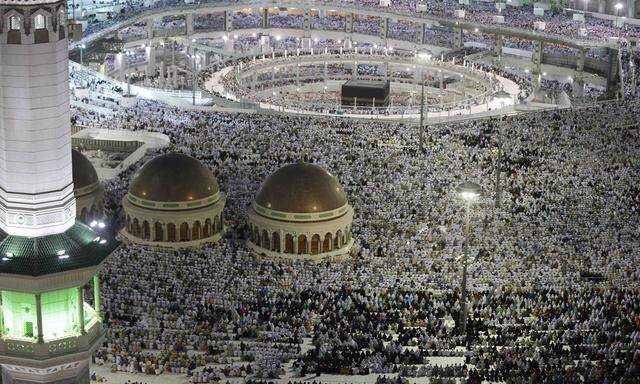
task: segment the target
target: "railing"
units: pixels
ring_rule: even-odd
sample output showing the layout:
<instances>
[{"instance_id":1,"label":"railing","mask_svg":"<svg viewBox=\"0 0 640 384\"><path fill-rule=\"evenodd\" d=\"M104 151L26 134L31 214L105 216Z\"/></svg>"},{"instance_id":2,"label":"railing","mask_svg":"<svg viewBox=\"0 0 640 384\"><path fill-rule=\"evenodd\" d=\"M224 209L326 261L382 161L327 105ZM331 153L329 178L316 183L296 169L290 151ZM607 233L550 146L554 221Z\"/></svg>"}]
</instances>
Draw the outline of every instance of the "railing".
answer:
<instances>
[{"instance_id":1,"label":"railing","mask_svg":"<svg viewBox=\"0 0 640 384\"><path fill-rule=\"evenodd\" d=\"M394 19L403 19L411 21L433 24L435 22L447 26L452 26L469 30L479 29L482 33L495 33L503 35L508 35L526 38L532 40L545 40L554 43L574 47L597 47L608 45L599 41L590 40L587 36L581 43L576 42L577 38L567 38L563 36L523 29L502 26L498 24L488 24L451 17L422 14L415 11L375 7L360 4L356 6L347 4L327 1L297 1L293 0L267 1L258 2L249 0L242 0L231 2L224 2L204 1L196 5L172 6L170 12L160 1L157 8L150 11L146 9L136 14L138 15L97 32L87 37L80 42L72 43L70 47L74 48L81 43L86 43L95 39L102 35L113 32L123 27L137 23L151 17L158 16L169 13L175 14L186 13L204 8L213 8L218 9L252 7L250 8L271 7L276 6L300 8L311 7L331 8L339 12L345 12L371 14Z\"/></svg>"},{"instance_id":2,"label":"railing","mask_svg":"<svg viewBox=\"0 0 640 384\"><path fill-rule=\"evenodd\" d=\"M0 339L0 354L9 357L13 356L40 359L75 351L88 350L102 333L102 324L96 317L87 324L86 330L86 334L82 335L77 334L63 338L51 340L47 340L43 343L37 343L35 339L14 339L7 337Z\"/></svg>"}]
</instances>

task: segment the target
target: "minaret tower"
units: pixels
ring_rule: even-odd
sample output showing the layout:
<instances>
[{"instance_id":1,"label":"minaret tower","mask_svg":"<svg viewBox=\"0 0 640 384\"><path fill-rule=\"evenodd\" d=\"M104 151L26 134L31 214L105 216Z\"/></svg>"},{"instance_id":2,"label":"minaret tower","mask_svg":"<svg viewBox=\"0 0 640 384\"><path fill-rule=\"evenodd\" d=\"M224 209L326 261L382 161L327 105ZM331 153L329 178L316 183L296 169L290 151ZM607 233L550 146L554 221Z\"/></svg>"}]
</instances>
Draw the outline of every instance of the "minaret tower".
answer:
<instances>
[{"instance_id":1,"label":"minaret tower","mask_svg":"<svg viewBox=\"0 0 640 384\"><path fill-rule=\"evenodd\" d=\"M105 259L119 245L116 241L75 220L75 201L73 193L68 71L68 39L66 0L0 0L0 360L3 383L89 383L89 356L105 336L100 315L98 270ZM85 298L91 280L93 291L91 304Z\"/></svg>"}]
</instances>

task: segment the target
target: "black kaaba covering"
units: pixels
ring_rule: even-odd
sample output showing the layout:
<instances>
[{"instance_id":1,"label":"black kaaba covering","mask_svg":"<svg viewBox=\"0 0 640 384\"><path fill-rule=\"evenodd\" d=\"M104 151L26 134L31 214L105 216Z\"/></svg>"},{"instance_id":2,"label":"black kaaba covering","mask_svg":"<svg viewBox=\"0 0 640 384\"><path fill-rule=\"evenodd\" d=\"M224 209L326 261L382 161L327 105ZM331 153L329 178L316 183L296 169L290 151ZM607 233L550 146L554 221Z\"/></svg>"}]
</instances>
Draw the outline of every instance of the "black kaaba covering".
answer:
<instances>
[{"instance_id":1,"label":"black kaaba covering","mask_svg":"<svg viewBox=\"0 0 640 384\"><path fill-rule=\"evenodd\" d=\"M364 106L369 107L373 106L378 107L385 107L389 105L390 84L390 80L382 81L350 80L342 85L342 105L345 106Z\"/></svg>"}]
</instances>

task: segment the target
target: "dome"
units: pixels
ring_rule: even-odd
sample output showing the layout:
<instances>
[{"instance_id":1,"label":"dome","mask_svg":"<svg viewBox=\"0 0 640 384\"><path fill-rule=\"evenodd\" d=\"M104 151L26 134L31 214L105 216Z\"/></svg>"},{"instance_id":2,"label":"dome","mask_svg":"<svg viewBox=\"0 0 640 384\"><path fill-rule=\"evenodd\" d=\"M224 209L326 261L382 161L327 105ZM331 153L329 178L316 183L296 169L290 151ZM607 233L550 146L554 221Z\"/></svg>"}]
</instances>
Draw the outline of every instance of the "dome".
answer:
<instances>
[{"instance_id":1,"label":"dome","mask_svg":"<svg viewBox=\"0 0 640 384\"><path fill-rule=\"evenodd\" d=\"M141 199L160 202L183 202L208 198L219 192L219 187L216 179L210 170L196 159L187 155L176 153L171 153L158 156L144 164L134 177L129 189L130 194Z\"/></svg>"},{"instance_id":2,"label":"dome","mask_svg":"<svg viewBox=\"0 0 640 384\"><path fill-rule=\"evenodd\" d=\"M342 207L347 204L346 194L336 178L319 166L303 162L300 162L284 166L268 177L262 184L255 200L256 204L265 208L277 211L293 213L311 213L331 211Z\"/></svg>"},{"instance_id":3,"label":"dome","mask_svg":"<svg viewBox=\"0 0 640 384\"><path fill-rule=\"evenodd\" d=\"M72 169L74 189L84 188L98 182L98 176L92 164L82 153L75 149L72 149Z\"/></svg>"}]
</instances>

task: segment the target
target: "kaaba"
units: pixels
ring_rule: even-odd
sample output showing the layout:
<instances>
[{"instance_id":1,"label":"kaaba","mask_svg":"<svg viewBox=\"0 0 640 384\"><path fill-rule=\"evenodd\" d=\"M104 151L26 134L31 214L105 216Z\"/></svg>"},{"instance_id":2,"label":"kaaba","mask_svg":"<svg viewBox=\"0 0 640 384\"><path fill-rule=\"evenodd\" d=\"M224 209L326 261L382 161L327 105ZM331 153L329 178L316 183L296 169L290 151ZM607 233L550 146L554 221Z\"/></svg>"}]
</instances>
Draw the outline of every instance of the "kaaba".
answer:
<instances>
[{"instance_id":1,"label":"kaaba","mask_svg":"<svg viewBox=\"0 0 640 384\"><path fill-rule=\"evenodd\" d=\"M376 81L354 80L350 80L342 85L342 93L341 101L343 106L368 106L385 107L389 105L390 81Z\"/></svg>"}]
</instances>

